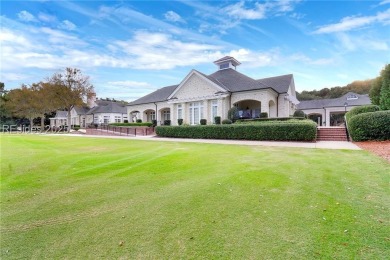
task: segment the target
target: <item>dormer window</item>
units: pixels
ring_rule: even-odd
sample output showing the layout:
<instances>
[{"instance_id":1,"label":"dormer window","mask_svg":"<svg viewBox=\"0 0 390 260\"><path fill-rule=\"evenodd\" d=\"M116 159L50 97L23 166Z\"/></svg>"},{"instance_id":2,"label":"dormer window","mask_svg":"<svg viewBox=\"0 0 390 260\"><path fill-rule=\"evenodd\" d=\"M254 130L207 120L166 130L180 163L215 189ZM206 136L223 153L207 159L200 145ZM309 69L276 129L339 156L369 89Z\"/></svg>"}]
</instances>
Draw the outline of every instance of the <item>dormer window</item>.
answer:
<instances>
[{"instance_id":1,"label":"dormer window","mask_svg":"<svg viewBox=\"0 0 390 260\"><path fill-rule=\"evenodd\" d=\"M221 71L221 69L225 69L229 68L229 63L223 63L225 64L221 64L219 68Z\"/></svg>"},{"instance_id":2,"label":"dormer window","mask_svg":"<svg viewBox=\"0 0 390 260\"><path fill-rule=\"evenodd\" d=\"M358 98L358 96L354 94L350 94L347 96L347 100L357 100Z\"/></svg>"}]
</instances>

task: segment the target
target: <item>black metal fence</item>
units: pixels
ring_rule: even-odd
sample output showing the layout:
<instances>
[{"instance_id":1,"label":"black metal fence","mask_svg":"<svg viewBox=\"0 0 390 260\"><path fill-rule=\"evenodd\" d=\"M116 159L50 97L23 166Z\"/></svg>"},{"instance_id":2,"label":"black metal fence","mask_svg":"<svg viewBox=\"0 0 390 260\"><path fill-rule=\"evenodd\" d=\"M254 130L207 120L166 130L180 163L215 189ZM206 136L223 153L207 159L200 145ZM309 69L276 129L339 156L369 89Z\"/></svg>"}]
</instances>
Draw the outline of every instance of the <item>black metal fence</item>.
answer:
<instances>
[{"instance_id":1,"label":"black metal fence","mask_svg":"<svg viewBox=\"0 0 390 260\"><path fill-rule=\"evenodd\" d=\"M140 135L145 136L150 135L154 133L154 127L127 127L119 126L103 125L99 125L95 127L96 130L100 130L103 134L104 132L109 133L130 136L135 136Z\"/></svg>"}]
</instances>

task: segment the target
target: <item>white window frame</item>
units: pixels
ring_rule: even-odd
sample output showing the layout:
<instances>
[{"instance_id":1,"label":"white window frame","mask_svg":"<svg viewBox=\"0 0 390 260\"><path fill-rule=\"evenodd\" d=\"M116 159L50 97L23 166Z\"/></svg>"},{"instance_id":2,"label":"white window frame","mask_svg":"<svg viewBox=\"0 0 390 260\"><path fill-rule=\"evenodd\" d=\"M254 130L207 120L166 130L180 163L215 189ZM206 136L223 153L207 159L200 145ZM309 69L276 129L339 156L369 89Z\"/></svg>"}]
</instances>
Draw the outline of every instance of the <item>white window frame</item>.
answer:
<instances>
[{"instance_id":1,"label":"white window frame","mask_svg":"<svg viewBox=\"0 0 390 260\"><path fill-rule=\"evenodd\" d=\"M190 103L189 109L190 125L196 125L200 124L200 120L203 119L203 103L202 101L200 102L194 102Z\"/></svg>"},{"instance_id":2,"label":"white window frame","mask_svg":"<svg viewBox=\"0 0 390 260\"><path fill-rule=\"evenodd\" d=\"M170 110L164 110L163 113L163 120L170 120Z\"/></svg>"},{"instance_id":3,"label":"white window frame","mask_svg":"<svg viewBox=\"0 0 390 260\"><path fill-rule=\"evenodd\" d=\"M211 110L210 112L211 118L210 122L214 123L215 117L218 116L218 100L211 100Z\"/></svg>"},{"instance_id":4,"label":"white window frame","mask_svg":"<svg viewBox=\"0 0 390 260\"><path fill-rule=\"evenodd\" d=\"M109 124L110 118L110 116L104 116L103 119L103 123L105 124Z\"/></svg>"},{"instance_id":5,"label":"white window frame","mask_svg":"<svg viewBox=\"0 0 390 260\"><path fill-rule=\"evenodd\" d=\"M156 112L154 111L150 111L149 114L149 121L152 122L154 120L156 120Z\"/></svg>"},{"instance_id":6,"label":"white window frame","mask_svg":"<svg viewBox=\"0 0 390 260\"><path fill-rule=\"evenodd\" d=\"M117 123L121 123L121 116L115 116L114 120L116 124Z\"/></svg>"},{"instance_id":7,"label":"white window frame","mask_svg":"<svg viewBox=\"0 0 390 260\"><path fill-rule=\"evenodd\" d=\"M178 104L177 107L177 118L179 119L183 119L183 108L182 104Z\"/></svg>"}]
</instances>

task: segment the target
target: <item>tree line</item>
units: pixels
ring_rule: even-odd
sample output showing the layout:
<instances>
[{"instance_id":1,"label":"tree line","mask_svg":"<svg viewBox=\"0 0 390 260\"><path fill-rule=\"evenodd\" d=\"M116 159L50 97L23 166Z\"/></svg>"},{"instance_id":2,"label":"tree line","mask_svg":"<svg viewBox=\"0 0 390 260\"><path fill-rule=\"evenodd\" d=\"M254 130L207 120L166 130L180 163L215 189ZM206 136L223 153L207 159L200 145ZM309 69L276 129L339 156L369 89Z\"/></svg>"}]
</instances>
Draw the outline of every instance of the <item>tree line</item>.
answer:
<instances>
[{"instance_id":1,"label":"tree line","mask_svg":"<svg viewBox=\"0 0 390 260\"><path fill-rule=\"evenodd\" d=\"M41 118L41 129L44 130L44 121L45 115L49 114L57 110L64 110L68 111L68 117L67 121L69 126L71 119L70 111L73 106L82 106L86 100L93 92L93 85L89 82L89 77L82 74L81 70L74 68L67 68L62 72L55 73L50 77L43 81L29 85L22 84L19 88L13 89L9 91L5 91L4 83L0 83L1 98L0 109L2 122L6 117L27 118L33 127L33 119L37 118ZM68 126L68 131L71 129Z\"/></svg>"},{"instance_id":2,"label":"tree line","mask_svg":"<svg viewBox=\"0 0 390 260\"><path fill-rule=\"evenodd\" d=\"M319 90L296 92L298 100L302 101L306 100L325 99L329 99L336 98L340 97L349 92L353 92L359 94L369 94L372 104L380 106L382 110L390 110L390 64L387 64L381 71L379 76L373 79L355 81L345 86L341 87L339 86L331 88L324 88Z\"/></svg>"},{"instance_id":3,"label":"tree line","mask_svg":"<svg viewBox=\"0 0 390 260\"><path fill-rule=\"evenodd\" d=\"M374 79L369 79L367 80L358 80L351 83L345 86L338 86L330 88L324 88L320 90L316 90L308 91L297 92L297 99L301 101L307 100L322 99L329 99L336 98L340 97L349 92L353 92L359 94L369 94L371 88L374 81Z\"/></svg>"}]
</instances>

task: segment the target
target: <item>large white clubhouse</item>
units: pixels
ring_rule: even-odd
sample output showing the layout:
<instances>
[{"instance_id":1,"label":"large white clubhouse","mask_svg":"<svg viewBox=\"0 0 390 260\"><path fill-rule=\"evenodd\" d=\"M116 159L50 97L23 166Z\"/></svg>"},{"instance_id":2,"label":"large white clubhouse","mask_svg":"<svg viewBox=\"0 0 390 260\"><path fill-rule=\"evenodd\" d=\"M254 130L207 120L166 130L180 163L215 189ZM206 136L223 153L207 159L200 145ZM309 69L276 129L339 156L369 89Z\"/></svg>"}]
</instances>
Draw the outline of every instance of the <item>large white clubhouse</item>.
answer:
<instances>
[{"instance_id":1,"label":"large white clubhouse","mask_svg":"<svg viewBox=\"0 0 390 260\"><path fill-rule=\"evenodd\" d=\"M227 56L214 62L218 66L218 70L210 75L206 75L194 69L177 85L167 86L129 103L127 107L127 112L132 122L139 118L144 122L155 120L160 124L163 124L165 120L171 120L172 125L178 125L178 119L182 119L185 124L195 125L200 123L200 119L206 119L208 124L213 124L215 116L220 116L222 120L227 118L229 109L235 106L238 108L240 117L245 118L255 118L260 116L260 113L266 112L269 117L289 117L294 113L296 106L299 102L296 98L294 79L292 74L260 79L253 79L235 70L241 63L232 57Z\"/></svg>"}]
</instances>

